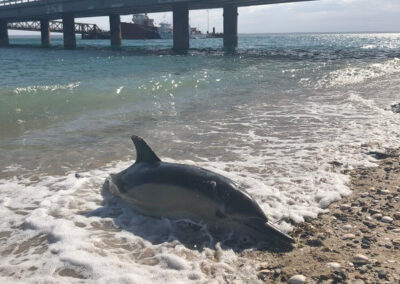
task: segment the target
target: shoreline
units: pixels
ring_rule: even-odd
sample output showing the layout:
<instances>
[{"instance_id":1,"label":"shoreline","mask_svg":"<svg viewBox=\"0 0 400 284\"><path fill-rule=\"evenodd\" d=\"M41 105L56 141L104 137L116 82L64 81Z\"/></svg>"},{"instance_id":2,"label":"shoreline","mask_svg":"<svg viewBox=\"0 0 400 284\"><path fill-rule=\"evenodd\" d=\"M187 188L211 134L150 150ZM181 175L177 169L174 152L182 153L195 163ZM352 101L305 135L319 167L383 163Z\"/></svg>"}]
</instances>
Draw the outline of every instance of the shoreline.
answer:
<instances>
[{"instance_id":1,"label":"shoreline","mask_svg":"<svg viewBox=\"0 0 400 284\"><path fill-rule=\"evenodd\" d=\"M291 235L297 240L293 251L280 253L254 251L241 253L246 257L251 257L259 262L258 273L258 278L266 283L310 283L400 283L400 150L393 150L375 157L379 159L377 167L356 169L345 173L350 175L349 187L353 190L351 194L328 206L329 212L321 214L318 218L314 219L309 218L295 228ZM298 282L288 281L296 274Z\"/></svg>"}]
</instances>

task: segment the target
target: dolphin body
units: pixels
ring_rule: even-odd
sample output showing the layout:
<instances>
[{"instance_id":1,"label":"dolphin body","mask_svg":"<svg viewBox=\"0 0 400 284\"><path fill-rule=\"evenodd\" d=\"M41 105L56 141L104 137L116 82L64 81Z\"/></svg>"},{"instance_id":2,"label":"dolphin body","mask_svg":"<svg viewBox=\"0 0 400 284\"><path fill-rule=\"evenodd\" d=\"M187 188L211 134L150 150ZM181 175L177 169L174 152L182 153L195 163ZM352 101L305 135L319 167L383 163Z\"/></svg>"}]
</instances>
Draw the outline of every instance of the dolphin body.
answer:
<instances>
[{"instance_id":1,"label":"dolphin body","mask_svg":"<svg viewBox=\"0 0 400 284\"><path fill-rule=\"evenodd\" d=\"M254 199L245 191L240 189L232 180L211 171L198 167L181 164L162 162L142 138L135 136L131 137L136 149L137 159L133 165L119 173L111 176L108 188L112 194L118 196L132 204L136 210L145 215L154 217L181 218L186 218L209 225L213 228L230 230L241 235L246 235L258 241L273 241L282 244L294 243L293 238L282 232L272 225L268 223L268 219Z\"/></svg>"}]
</instances>

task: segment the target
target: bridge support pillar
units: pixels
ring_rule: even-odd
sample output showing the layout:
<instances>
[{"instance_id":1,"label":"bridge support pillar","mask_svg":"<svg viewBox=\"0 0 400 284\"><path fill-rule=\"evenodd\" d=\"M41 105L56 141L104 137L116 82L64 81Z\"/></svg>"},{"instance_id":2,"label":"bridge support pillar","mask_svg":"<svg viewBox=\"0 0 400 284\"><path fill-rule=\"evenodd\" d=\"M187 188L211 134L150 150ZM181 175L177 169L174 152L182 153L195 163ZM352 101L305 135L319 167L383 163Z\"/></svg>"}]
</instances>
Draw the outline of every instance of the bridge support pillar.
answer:
<instances>
[{"instance_id":1,"label":"bridge support pillar","mask_svg":"<svg viewBox=\"0 0 400 284\"><path fill-rule=\"evenodd\" d=\"M234 50L238 45L238 10L237 6L233 5L227 5L225 6L224 7L224 35L223 40L224 48L228 50Z\"/></svg>"},{"instance_id":2,"label":"bridge support pillar","mask_svg":"<svg viewBox=\"0 0 400 284\"><path fill-rule=\"evenodd\" d=\"M7 46L9 43L8 32L7 25L7 21L3 20L0 20L0 46Z\"/></svg>"},{"instance_id":3,"label":"bridge support pillar","mask_svg":"<svg viewBox=\"0 0 400 284\"><path fill-rule=\"evenodd\" d=\"M110 30L111 46L117 47L121 46L122 40L121 27L120 16L117 14L112 14L109 16L110 26Z\"/></svg>"},{"instance_id":4,"label":"bridge support pillar","mask_svg":"<svg viewBox=\"0 0 400 284\"><path fill-rule=\"evenodd\" d=\"M173 6L173 48L175 52L186 52L189 48L189 12L187 4L181 3L182 4L177 4Z\"/></svg>"},{"instance_id":5,"label":"bridge support pillar","mask_svg":"<svg viewBox=\"0 0 400 284\"><path fill-rule=\"evenodd\" d=\"M43 20L40 20L41 34L41 43L43 47L47 47L50 46L50 35L49 20L45 19L41 19Z\"/></svg>"},{"instance_id":6,"label":"bridge support pillar","mask_svg":"<svg viewBox=\"0 0 400 284\"><path fill-rule=\"evenodd\" d=\"M75 49L76 47L75 25L74 17L75 16L71 13L67 13L63 15L63 31L64 43L64 47L68 49Z\"/></svg>"}]
</instances>

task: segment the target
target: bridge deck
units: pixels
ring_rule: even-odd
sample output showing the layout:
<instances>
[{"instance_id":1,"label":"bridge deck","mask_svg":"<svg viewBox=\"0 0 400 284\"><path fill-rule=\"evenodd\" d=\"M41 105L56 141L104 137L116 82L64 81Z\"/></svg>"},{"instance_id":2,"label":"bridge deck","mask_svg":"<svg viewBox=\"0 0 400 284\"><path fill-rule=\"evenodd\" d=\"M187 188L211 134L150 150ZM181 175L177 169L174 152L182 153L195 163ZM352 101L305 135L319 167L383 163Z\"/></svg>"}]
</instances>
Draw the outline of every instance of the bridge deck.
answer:
<instances>
[{"instance_id":1,"label":"bridge deck","mask_svg":"<svg viewBox=\"0 0 400 284\"><path fill-rule=\"evenodd\" d=\"M221 8L226 5L233 4L239 7L245 6L282 3L308 1L315 1L313 0L105 0L101 1L95 0L0 0L0 18L9 21L29 21L43 19L47 19L52 20L61 18L64 13L73 13L75 17L105 16L112 14L118 14L123 15L135 13L141 13L162 12L171 11L174 4L182 3L186 3L189 9L198 9Z\"/></svg>"}]
</instances>

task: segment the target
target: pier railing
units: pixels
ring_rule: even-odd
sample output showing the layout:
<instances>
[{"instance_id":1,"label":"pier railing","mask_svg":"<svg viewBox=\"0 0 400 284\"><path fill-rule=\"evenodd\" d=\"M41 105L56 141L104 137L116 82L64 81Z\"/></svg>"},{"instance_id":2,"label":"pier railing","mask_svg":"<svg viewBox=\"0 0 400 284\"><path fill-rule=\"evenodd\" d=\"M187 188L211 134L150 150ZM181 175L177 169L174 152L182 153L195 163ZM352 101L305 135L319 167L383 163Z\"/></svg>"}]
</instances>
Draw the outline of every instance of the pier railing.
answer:
<instances>
[{"instance_id":1,"label":"pier railing","mask_svg":"<svg viewBox=\"0 0 400 284\"><path fill-rule=\"evenodd\" d=\"M26 22L20 22L8 23L7 28L10 29L16 30L35 31L39 31L41 30L41 26L40 21L28 21ZM75 23L75 33L82 34L94 34L103 32L105 31L101 30L96 24L78 23ZM62 33L63 31L63 22L59 21L50 21L49 24L49 28L51 32L57 32Z\"/></svg>"}]
</instances>

